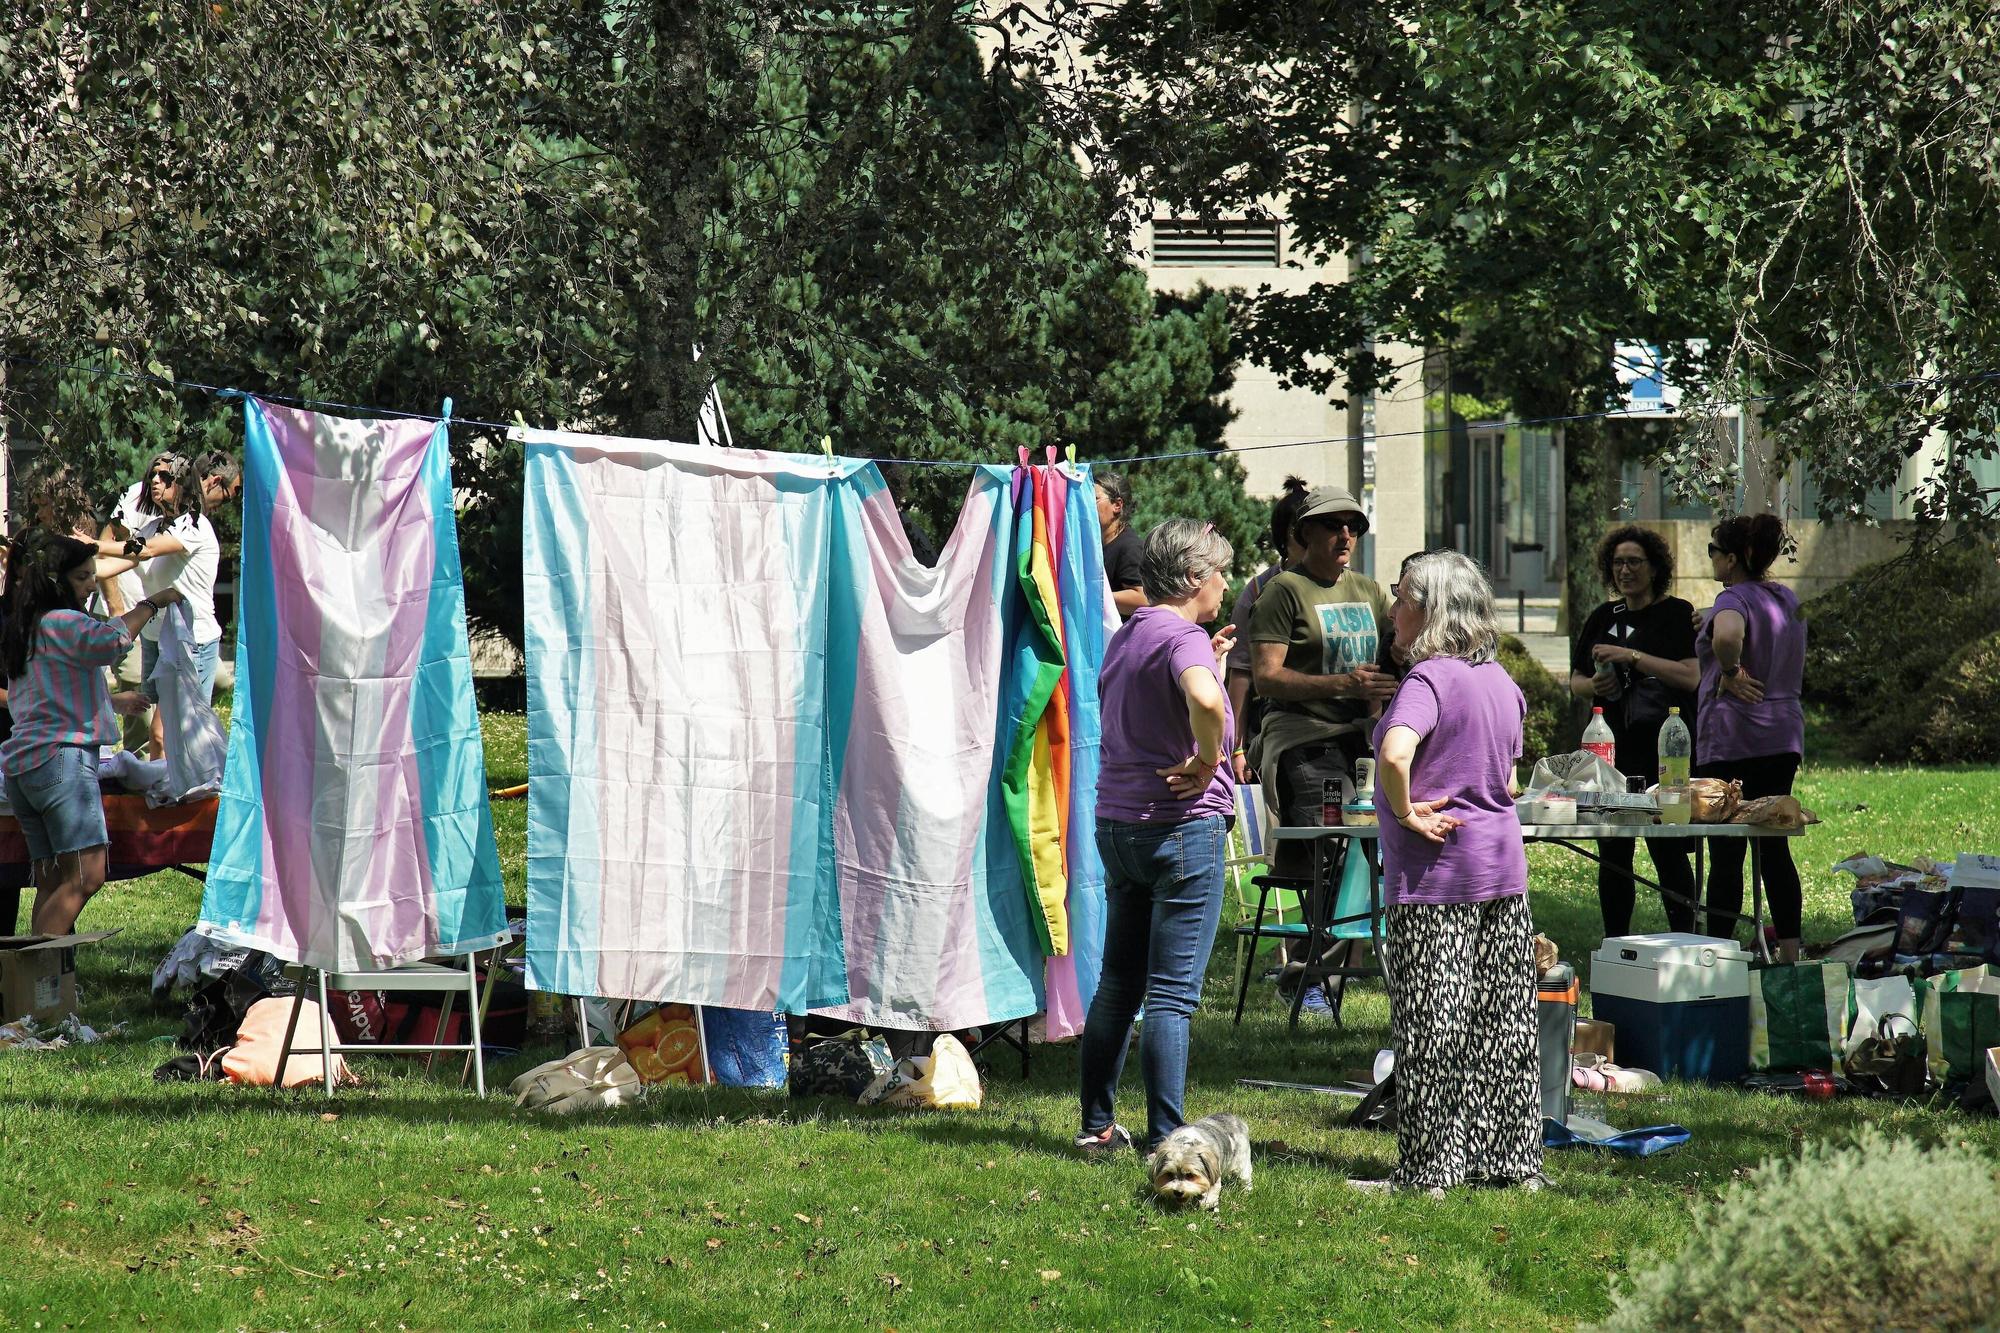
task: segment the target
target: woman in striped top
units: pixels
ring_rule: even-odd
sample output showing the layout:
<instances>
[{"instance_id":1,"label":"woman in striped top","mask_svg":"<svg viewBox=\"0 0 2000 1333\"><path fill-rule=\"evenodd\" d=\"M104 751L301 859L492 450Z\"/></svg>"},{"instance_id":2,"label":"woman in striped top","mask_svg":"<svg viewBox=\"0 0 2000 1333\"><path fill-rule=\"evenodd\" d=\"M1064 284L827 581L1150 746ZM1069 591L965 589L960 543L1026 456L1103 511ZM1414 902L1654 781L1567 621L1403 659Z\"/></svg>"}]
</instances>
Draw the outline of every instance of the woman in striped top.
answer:
<instances>
[{"instance_id":1,"label":"woman in striped top","mask_svg":"<svg viewBox=\"0 0 2000 1333\"><path fill-rule=\"evenodd\" d=\"M119 620L100 620L83 609L95 585L97 549L91 544L42 529L29 529L9 547L7 612L0 624L0 668L5 670L15 729L0 750L6 795L29 848L37 891L32 928L36 934L69 934L84 905L104 882L108 839L97 779L99 747L119 739L105 676L157 609L180 599L172 587L143 598Z\"/></svg>"}]
</instances>

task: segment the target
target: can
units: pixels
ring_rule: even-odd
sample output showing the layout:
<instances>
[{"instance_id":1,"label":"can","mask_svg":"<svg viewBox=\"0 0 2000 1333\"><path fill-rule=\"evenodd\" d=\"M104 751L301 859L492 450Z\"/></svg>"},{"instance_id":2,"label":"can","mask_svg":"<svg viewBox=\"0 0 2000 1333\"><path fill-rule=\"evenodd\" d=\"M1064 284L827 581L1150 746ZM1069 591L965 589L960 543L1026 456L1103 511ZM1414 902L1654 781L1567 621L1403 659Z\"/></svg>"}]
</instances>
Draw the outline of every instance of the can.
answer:
<instances>
[{"instance_id":1,"label":"can","mask_svg":"<svg viewBox=\"0 0 2000 1333\"><path fill-rule=\"evenodd\" d=\"M1328 778L1323 781L1322 794L1321 827L1333 827L1341 825L1342 819L1343 794L1339 780L1334 778Z\"/></svg>"}]
</instances>

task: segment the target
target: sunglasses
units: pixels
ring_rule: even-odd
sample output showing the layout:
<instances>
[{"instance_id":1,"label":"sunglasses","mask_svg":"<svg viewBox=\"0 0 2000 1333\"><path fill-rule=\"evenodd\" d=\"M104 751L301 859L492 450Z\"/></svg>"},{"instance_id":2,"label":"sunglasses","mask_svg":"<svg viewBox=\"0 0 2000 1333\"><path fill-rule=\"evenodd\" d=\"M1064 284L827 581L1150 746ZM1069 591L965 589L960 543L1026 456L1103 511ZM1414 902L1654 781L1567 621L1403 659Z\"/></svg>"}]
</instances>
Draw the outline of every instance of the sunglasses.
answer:
<instances>
[{"instance_id":1,"label":"sunglasses","mask_svg":"<svg viewBox=\"0 0 2000 1333\"><path fill-rule=\"evenodd\" d=\"M1707 549L1709 556L1713 557L1721 555L1732 554L1724 548L1712 542L1708 544Z\"/></svg>"},{"instance_id":2,"label":"sunglasses","mask_svg":"<svg viewBox=\"0 0 2000 1333\"><path fill-rule=\"evenodd\" d=\"M175 478L175 474L169 471L163 470L156 470L150 474L150 479L169 482L173 482Z\"/></svg>"}]
</instances>

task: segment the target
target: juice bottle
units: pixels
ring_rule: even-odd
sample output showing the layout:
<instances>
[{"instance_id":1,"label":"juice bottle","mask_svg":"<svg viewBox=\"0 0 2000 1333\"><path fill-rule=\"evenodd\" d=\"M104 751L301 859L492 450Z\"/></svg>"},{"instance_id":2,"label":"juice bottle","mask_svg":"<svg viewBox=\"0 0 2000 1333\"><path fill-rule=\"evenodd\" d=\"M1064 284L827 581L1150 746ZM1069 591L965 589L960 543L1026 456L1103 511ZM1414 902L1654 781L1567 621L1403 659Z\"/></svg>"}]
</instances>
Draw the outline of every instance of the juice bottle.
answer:
<instances>
[{"instance_id":1,"label":"juice bottle","mask_svg":"<svg viewBox=\"0 0 2000 1333\"><path fill-rule=\"evenodd\" d=\"M1682 719L1679 707L1671 707L1667 718L1660 727L1658 742L1659 768L1659 782L1661 786L1684 788L1689 783L1692 745L1689 728Z\"/></svg>"}]
</instances>

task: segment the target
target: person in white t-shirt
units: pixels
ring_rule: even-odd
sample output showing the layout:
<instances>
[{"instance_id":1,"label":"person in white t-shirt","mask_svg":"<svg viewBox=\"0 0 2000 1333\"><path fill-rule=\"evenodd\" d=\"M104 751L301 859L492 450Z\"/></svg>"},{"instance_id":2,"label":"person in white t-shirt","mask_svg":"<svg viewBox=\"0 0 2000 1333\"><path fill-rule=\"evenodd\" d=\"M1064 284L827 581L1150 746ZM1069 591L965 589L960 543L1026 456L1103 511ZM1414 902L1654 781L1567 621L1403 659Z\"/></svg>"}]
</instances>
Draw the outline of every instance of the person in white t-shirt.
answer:
<instances>
[{"instance_id":1,"label":"person in white t-shirt","mask_svg":"<svg viewBox=\"0 0 2000 1333\"><path fill-rule=\"evenodd\" d=\"M163 482L158 468L150 472L147 480L161 515L150 535L135 534L121 542L100 542L100 552L115 564L136 563L145 596L176 586L193 614L194 657L200 693L210 695L219 661L221 629L214 612L214 591L221 553L215 531L204 511L204 497L212 492L197 466L184 463L170 482ZM141 672L147 697L158 703L157 687L149 680L159 656L159 623L150 620L141 635ZM164 739L156 709L150 751L155 759L164 755Z\"/></svg>"},{"instance_id":2,"label":"person in white t-shirt","mask_svg":"<svg viewBox=\"0 0 2000 1333\"><path fill-rule=\"evenodd\" d=\"M140 480L123 492L99 534L100 552L113 542L121 548L132 537L147 538L153 536L170 506L159 498L164 494L173 494L186 461L178 454L163 451L150 458ZM118 575L100 579L100 587L111 616L121 616L146 595L146 589L139 571L128 563ZM157 722L150 705L143 711L121 717L121 743L127 751L159 753ZM142 641L136 636L132 648L112 670L113 690L139 693L143 687Z\"/></svg>"}]
</instances>

